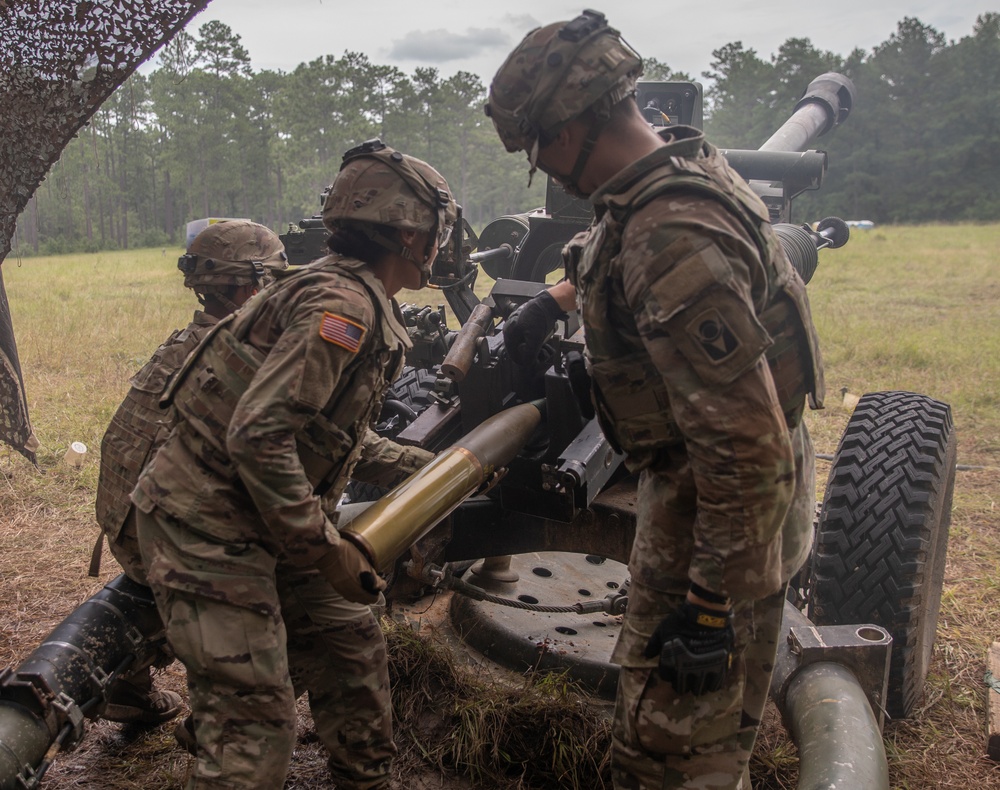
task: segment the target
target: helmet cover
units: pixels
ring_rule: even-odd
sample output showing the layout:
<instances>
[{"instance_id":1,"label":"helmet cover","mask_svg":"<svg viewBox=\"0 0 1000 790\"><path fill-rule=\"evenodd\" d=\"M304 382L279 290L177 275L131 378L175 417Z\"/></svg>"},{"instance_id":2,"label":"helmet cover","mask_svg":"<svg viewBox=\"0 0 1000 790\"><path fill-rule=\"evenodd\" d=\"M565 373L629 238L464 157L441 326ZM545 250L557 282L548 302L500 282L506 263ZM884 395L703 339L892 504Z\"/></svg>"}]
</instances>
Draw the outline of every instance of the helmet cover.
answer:
<instances>
[{"instance_id":1,"label":"helmet cover","mask_svg":"<svg viewBox=\"0 0 1000 790\"><path fill-rule=\"evenodd\" d=\"M439 245L446 239L458 216L458 208L444 177L425 161L400 153L374 138L346 152L341 169L325 199L322 214L324 224L332 233L343 225L356 224L374 240L391 251L401 253L400 245L378 233L375 226L385 226L403 230L436 232ZM425 285L430 275L431 261L413 261L421 268Z\"/></svg>"},{"instance_id":2,"label":"helmet cover","mask_svg":"<svg viewBox=\"0 0 1000 790\"><path fill-rule=\"evenodd\" d=\"M179 259L178 267L184 274L184 285L198 292L204 293L236 286L250 285L261 286L273 277L271 272L287 268L287 258L284 247L277 234L265 226L246 220L228 220L210 225L193 239L186 253Z\"/></svg>"},{"instance_id":3,"label":"helmet cover","mask_svg":"<svg viewBox=\"0 0 1000 790\"><path fill-rule=\"evenodd\" d=\"M642 73L642 58L622 40L618 31L608 26L603 13L587 10L574 20L554 23L531 31L508 57L494 76L485 110L508 152L526 150L533 173L539 149L549 144L567 124L592 107L606 115L614 105L635 92L636 81Z\"/></svg>"}]
</instances>

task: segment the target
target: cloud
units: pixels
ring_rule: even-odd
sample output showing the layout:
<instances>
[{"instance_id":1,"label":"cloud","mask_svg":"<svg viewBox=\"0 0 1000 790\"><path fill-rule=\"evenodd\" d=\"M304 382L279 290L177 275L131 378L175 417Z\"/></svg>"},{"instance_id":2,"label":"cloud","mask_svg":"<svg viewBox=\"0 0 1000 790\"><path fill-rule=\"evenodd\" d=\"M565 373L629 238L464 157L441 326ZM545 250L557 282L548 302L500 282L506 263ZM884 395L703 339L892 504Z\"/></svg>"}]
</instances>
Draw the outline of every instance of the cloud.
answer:
<instances>
[{"instance_id":1,"label":"cloud","mask_svg":"<svg viewBox=\"0 0 1000 790\"><path fill-rule=\"evenodd\" d=\"M510 25L513 29L522 31L522 35L526 35L528 31L543 25L532 14L508 14L504 16L504 22Z\"/></svg>"},{"instance_id":2,"label":"cloud","mask_svg":"<svg viewBox=\"0 0 1000 790\"><path fill-rule=\"evenodd\" d=\"M485 51L501 48L510 48L512 42L509 35L496 28L471 28L461 35L441 29L426 31L411 31L402 38L393 41L388 53L390 58L408 61L438 63L464 59L480 55Z\"/></svg>"}]
</instances>

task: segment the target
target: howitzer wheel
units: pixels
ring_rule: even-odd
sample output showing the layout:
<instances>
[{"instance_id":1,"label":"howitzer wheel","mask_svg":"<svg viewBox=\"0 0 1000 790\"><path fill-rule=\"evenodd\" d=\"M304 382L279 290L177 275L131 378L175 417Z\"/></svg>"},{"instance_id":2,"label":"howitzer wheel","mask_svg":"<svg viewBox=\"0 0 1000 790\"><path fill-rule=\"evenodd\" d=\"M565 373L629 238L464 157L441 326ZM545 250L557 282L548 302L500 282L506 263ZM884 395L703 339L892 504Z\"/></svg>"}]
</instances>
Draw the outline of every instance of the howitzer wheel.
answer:
<instances>
[{"instance_id":1,"label":"howitzer wheel","mask_svg":"<svg viewBox=\"0 0 1000 790\"><path fill-rule=\"evenodd\" d=\"M887 629L893 637L886 710L893 718L906 718L919 700L930 662L942 591L955 473L956 439L949 405L922 395L906 392L882 392L863 395L852 415L833 460L819 521L811 566L808 616L817 625L874 623Z\"/></svg>"}]
</instances>

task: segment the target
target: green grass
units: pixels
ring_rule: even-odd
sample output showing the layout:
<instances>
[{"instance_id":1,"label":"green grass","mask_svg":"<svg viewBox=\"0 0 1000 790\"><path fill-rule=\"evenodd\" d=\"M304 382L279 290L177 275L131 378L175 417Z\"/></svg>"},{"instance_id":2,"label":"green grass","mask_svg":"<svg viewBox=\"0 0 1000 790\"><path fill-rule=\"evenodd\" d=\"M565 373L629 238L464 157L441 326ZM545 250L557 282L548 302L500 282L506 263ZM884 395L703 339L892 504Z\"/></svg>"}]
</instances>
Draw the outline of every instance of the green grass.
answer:
<instances>
[{"instance_id":1,"label":"green grass","mask_svg":"<svg viewBox=\"0 0 1000 790\"><path fill-rule=\"evenodd\" d=\"M7 260L3 271L26 391L29 413L40 444L39 457L42 467L61 457L71 442L80 440L96 453L104 429L127 390L128 381L172 330L187 325L197 304L191 291L184 288L176 260L182 251L154 249L27 259L20 267Z\"/></svg>"},{"instance_id":2,"label":"green grass","mask_svg":"<svg viewBox=\"0 0 1000 790\"><path fill-rule=\"evenodd\" d=\"M961 463L1000 465L1000 275L996 252L1000 247L1000 225L960 225L952 226L889 227L855 232L844 249L820 252L820 266L808 289L825 361L828 399L835 406L844 386L857 395L872 391L907 390L925 394L951 404L959 434ZM814 415L812 422L827 449L841 428L835 408L827 415ZM832 430L824 430L832 414Z\"/></svg>"}]
</instances>

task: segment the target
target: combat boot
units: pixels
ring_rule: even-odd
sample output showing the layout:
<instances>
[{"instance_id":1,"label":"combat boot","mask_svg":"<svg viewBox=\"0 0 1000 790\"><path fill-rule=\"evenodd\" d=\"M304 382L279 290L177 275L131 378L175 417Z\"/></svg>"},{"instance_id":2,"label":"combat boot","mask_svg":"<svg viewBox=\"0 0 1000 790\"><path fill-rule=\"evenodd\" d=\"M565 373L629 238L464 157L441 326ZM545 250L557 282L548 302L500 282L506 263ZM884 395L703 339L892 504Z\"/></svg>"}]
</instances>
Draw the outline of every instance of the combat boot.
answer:
<instances>
[{"instance_id":1,"label":"combat boot","mask_svg":"<svg viewBox=\"0 0 1000 790\"><path fill-rule=\"evenodd\" d=\"M189 714L186 718L176 724L174 731L174 736L179 745L187 751L193 756L197 756L197 742L194 729L193 715Z\"/></svg>"},{"instance_id":2,"label":"combat boot","mask_svg":"<svg viewBox=\"0 0 1000 790\"><path fill-rule=\"evenodd\" d=\"M182 698L174 691L154 689L148 668L143 672L130 677L116 680L108 691L108 701L101 716L105 719L118 722L155 725L169 721L178 715L182 706Z\"/></svg>"}]
</instances>

